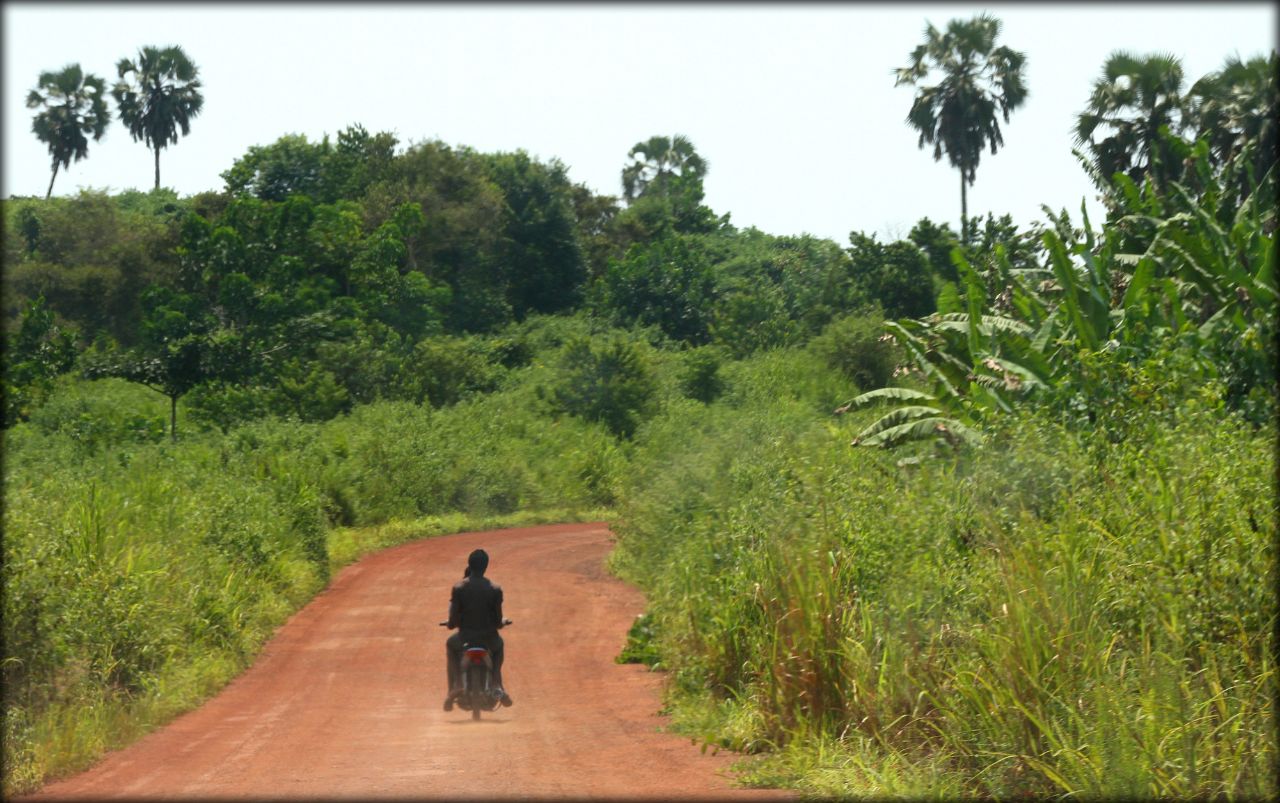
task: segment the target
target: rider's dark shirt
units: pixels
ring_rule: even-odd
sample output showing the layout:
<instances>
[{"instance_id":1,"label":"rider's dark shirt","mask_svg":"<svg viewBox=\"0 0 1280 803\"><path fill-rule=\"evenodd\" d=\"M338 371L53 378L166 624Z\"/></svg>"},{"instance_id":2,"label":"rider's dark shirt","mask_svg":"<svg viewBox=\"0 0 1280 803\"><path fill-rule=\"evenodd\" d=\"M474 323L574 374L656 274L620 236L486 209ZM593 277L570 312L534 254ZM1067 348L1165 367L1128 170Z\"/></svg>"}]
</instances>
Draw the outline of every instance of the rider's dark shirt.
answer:
<instances>
[{"instance_id":1,"label":"rider's dark shirt","mask_svg":"<svg viewBox=\"0 0 1280 803\"><path fill-rule=\"evenodd\" d=\"M470 576L456 584L452 588L448 623L449 627L472 633L483 633L496 632L502 624L502 609L503 593L501 587L492 583L484 576Z\"/></svg>"}]
</instances>

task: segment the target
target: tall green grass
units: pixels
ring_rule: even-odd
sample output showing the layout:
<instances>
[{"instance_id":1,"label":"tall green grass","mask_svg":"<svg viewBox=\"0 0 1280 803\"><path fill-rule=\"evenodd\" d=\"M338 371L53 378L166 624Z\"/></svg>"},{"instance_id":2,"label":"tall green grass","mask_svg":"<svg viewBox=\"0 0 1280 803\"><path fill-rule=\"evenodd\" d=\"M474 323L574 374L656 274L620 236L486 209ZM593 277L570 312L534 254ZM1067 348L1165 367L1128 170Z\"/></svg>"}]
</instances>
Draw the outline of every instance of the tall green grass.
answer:
<instances>
[{"instance_id":1,"label":"tall green grass","mask_svg":"<svg viewBox=\"0 0 1280 803\"><path fill-rule=\"evenodd\" d=\"M714 744L772 753L750 777L826 795L1265 796L1275 792L1273 623L1275 430L1258 431L1220 411L1187 405L1173 418L1131 409L1128 440L1115 444L1029 414L992 433L989 447L954 460L902 461L903 454L844 447L862 420L833 425L812 414L823 392L779 394L776 383L805 358L793 354L744 362L738 370L768 392L698 409L674 409L648 427L619 510L617 568L648 590L660 663L673 672L672 706L687 729Z\"/></svg>"},{"instance_id":2,"label":"tall green grass","mask_svg":"<svg viewBox=\"0 0 1280 803\"><path fill-rule=\"evenodd\" d=\"M1275 429L1255 430L1207 404L1131 405L1107 438L1034 415L1011 417L982 450L936 459L923 444L892 453L846 446L877 412L830 413L857 392L845 354L821 347L767 351L736 362L673 353L644 332L629 336L654 368L655 401L631 440L617 440L600 425L547 408L545 389L560 379L563 344L600 328L586 319L540 319L517 332L533 356L527 366L504 373L497 391L440 408L381 401L320 425L258 420L222 435L179 424L187 435L175 445L164 439L165 399L132 385L62 379L46 407L5 434L4 583L5 794L15 794L78 768L204 699L247 664L273 629L345 564L374 549L441 532L608 516L621 538L613 566L650 595L642 655L671 671L670 701L681 727L715 745L762 754L746 777L822 795L1260 796L1274 793L1273 689ZM699 359L702 375L691 391L688 366Z\"/></svg>"},{"instance_id":3,"label":"tall green grass","mask_svg":"<svg viewBox=\"0 0 1280 803\"><path fill-rule=\"evenodd\" d=\"M272 631L325 584L334 570L373 549L441 532L602 517L613 502L622 460L619 444L599 426L573 418L550 420L535 409L532 389L517 383L507 392L473 398L442 410L396 402L372 404L322 425L262 420L222 434L190 432L174 445L164 437L165 401L157 394L113 380L90 383L65 378L46 409L5 433L4 544L4 793L15 794L77 769L203 700L248 664Z\"/></svg>"}]
</instances>

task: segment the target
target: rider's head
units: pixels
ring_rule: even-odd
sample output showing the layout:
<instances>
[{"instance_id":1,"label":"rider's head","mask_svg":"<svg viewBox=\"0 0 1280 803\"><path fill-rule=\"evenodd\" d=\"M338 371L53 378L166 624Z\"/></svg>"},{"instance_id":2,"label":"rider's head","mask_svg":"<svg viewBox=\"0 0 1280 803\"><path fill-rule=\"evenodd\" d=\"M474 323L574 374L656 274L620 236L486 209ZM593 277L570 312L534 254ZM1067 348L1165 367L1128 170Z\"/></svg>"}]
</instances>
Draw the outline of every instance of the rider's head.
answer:
<instances>
[{"instance_id":1,"label":"rider's head","mask_svg":"<svg viewBox=\"0 0 1280 803\"><path fill-rule=\"evenodd\" d=\"M472 576L482 576L487 568L489 558L486 552L481 549L476 549L468 556L468 567Z\"/></svg>"}]
</instances>

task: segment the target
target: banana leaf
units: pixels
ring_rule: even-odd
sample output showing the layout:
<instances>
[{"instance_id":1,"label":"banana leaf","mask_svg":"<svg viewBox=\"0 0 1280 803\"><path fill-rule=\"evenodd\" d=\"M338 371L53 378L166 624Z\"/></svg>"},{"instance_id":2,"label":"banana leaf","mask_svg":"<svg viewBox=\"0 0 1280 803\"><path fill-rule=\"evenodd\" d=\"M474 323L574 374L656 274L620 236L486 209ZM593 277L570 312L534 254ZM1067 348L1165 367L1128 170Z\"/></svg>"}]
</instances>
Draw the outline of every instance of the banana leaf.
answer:
<instances>
[{"instance_id":1,"label":"banana leaf","mask_svg":"<svg viewBox=\"0 0 1280 803\"><path fill-rule=\"evenodd\" d=\"M1017 376L1029 388L1044 387L1050 380L1049 376L1040 370L1035 370L1025 365L1000 357L989 357L1004 370Z\"/></svg>"},{"instance_id":2,"label":"banana leaf","mask_svg":"<svg viewBox=\"0 0 1280 803\"><path fill-rule=\"evenodd\" d=\"M892 386L881 388L863 393L851 400L848 405L859 407L881 400L902 401L928 401L937 402L936 398L931 395L912 389Z\"/></svg>"},{"instance_id":3,"label":"banana leaf","mask_svg":"<svg viewBox=\"0 0 1280 803\"><path fill-rule=\"evenodd\" d=\"M905 442L925 440L951 435L956 440L970 444L981 444L982 438L979 433L953 418L938 416L918 420L886 428L864 438L860 436L853 441L853 445L874 446L889 448Z\"/></svg>"},{"instance_id":4,"label":"banana leaf","mask_svg":"<svg viewBox=\"0 0 1280 803\"><path fill-rule=\"evenodd\" d=\"M1016 319L1002 316L986 315L977 330L980 336L990 337L998 333L1009 333L1026 336L1033 331L1029 325ZM941 320L934 324L933 328L938 331L951 331L967 334L970 330L968 313L952 313L947 315L945 320Z\"/></svg>"},{"instance_id":5,"label":"banana leaf","mask_svg":"<svg viewBox=\"0 0 1280 803\"><path fill-rule=\"evenodd\" d=\"M1092 324L1086 317L1080 303L1081 295L1078 276L1067 255L1062 242L1054 232L1046 231L1043 235L1043 240L1048 248L1055 276L1063 288L1063 303L1067 308L1068 315L1077 338L1090 350L1096 350L1099 341L1099 337Z\"/></svg>"},{"instance_id":6,"label":"banana leaf","mask_svg":"<svg viewBox=\"0 0 1280 803\"><path fill-rule=\"evenodd\" d=\"M1156 266L1155 261L1149 256L1143 256L1139 260L1135 271L1121 303L1122 308L1128 309L1136 307L1145 300L1146 294L1154 278Z\"/></svg>"},{"instance_id":7,"label":"banana leaf","mask_svg":"<svg viewBox=\"0 0 1280 803\"><path fill-rule=\"evenodd\" d=\"M919 338L910 332L904 322L886 321L885 327L908 353L926 377L943 391L940 395L953 398L961 396L955 384L943 371L928 358L928 346Z\"/></svg>"}]
</instances>

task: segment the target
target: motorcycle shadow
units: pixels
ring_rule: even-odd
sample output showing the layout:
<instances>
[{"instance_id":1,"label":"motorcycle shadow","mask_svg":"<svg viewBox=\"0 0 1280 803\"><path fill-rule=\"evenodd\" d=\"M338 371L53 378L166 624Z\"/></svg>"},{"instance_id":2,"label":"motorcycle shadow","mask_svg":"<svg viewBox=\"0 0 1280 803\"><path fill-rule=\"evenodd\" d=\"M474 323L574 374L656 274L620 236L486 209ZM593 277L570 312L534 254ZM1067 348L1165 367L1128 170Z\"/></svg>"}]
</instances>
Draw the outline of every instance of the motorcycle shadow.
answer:
<instances>
[{"instance_id":1,"label":"motorcycle shadow","mask_svg":"<svg viewBox=\"0 0 1280 803\"><path fill-rule=\"evenodd\" d=\"M503 719L487 718L483 718L476 720L470 718L462 719L449 720L449 724L457 726L466 725L506 724L509 720Z\"/></svg>"}]
</instances>

